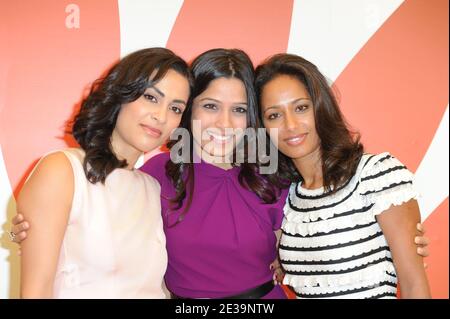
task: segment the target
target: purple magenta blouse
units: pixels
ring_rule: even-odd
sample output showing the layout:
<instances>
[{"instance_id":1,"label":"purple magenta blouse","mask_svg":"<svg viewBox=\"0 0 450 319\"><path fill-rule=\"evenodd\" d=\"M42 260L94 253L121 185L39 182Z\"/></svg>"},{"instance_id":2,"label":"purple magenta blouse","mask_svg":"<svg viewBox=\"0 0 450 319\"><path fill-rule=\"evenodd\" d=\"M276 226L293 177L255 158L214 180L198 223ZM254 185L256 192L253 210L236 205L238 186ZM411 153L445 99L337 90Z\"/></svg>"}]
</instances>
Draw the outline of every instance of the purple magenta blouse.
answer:
<instances>
[{"instance_id":1,"label":"purple magenta blouse","mask_svg":"<svg viewBox=\"0 0 450 319\"><path fill-rule=\"evenodd\" d=\"M262 284L272 279L273 273L269 268L270 263L276 258L276 238L274 231L280 229L283 216L283 210L288 190L284 190L276 204L263 204L256 194L242 187L238 182L239 167L225 170L204 162L194 164L194 193L191 205L184 218L179 224L171 227L183 210L184 206L167 216L169 208L174 206L168 201L176 194L174 188L165 174L165 164L170 159L169 152L153 156L140 169L156 178L161 183L161 205L164 223L164 229L167 241L168 265L165 277L167 288L176 295L187 298L217 298L238 294ZM277 286L263 298L286 298L281 286Z\"/></svg>"}]
</instances>

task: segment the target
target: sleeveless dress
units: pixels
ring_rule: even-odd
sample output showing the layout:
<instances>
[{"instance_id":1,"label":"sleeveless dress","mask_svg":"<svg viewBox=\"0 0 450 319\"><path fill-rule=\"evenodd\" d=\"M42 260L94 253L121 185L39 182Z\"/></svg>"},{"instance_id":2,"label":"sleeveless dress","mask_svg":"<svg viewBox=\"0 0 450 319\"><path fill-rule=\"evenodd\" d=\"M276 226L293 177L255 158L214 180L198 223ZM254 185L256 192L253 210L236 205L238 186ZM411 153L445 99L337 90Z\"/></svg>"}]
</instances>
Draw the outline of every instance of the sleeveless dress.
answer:
<instances>
[{"instance_id":1,"label":"sleeveless dress","mask_svg":"<svg viewBox=\"0 0 450 319\"><path fill-rule=\"evenodd\" d=\"M386 210L392 205L400 205L417 196L413 186L413 174L399 161L387 152L376 155L366 154L362 156L355 175L334 193L324 193L324 189L309 190L302 187L301 183L292 184L284 210L285 215L282 225L282 234L279 250L281 263L286 272L284 283L293 287L298 298L395 298L397 290L397 277L389 247L375 216Z\"/></svg>"},{"instance_id":2,"label":"sleeveless dress","mask_svg":"<svg viewBox=\"0 0 450 319\"><path fill-rule=\"evenodd\" d=\"M167 257L160 205L160 186L155 179L137 170L115 169L106 179L105 186L101 183L92 184L86 179L82 165L84 154L83 150L73 148L62 151L71 163L74 176L74 195L67 227L61 247L54 285L54 298L166 298L163 288L163 278L167 265Z\"/></svg>"}]
</instances>

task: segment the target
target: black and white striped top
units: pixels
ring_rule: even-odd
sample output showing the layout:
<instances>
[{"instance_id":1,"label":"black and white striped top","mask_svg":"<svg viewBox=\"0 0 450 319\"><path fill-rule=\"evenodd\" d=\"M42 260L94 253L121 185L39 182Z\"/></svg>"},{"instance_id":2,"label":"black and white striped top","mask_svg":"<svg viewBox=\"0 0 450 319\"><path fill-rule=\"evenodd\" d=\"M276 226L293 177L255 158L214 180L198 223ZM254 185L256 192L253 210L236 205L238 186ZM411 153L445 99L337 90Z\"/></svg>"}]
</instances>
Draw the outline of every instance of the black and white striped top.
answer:
<instances>
[{"instance_id":1,"label":"black and white striped top","mask_svg":"<svg viewBox=\"0 0 450 319\"><path fill-rule=\"evenodd\" d=\"M324 193L324 189L309 190L301 187L301 183L292 184L286 201L279 252L282 265L286 273L283 283L294 288L298 298L396 298L397 278L389 248L381 229L375 217L393 205L399 205L417 196L413 186L413 174L399 161L388 153L376 155L364 154L352 179L332 194Z\"/></svg>"}]
</instances>

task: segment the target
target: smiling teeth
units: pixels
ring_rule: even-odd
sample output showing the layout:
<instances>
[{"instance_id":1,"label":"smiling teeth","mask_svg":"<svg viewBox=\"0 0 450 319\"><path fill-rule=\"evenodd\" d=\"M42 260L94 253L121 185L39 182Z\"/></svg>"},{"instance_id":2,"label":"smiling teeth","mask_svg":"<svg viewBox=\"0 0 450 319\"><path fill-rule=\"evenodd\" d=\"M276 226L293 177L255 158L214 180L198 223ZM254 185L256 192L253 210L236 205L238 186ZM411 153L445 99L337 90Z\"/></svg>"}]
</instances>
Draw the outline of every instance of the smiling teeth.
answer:
<instances>
[{"instance_id":1,"label":"smiling teeth","mask_svg":"<svg viewBox=\"0 0 450 319\"><path fill-rule=\"evenodd\" d=\"M209 132L207 133L216 139L220 141L226 141L231 139L233 137L231 136L227 136L217 135L213 133Z\"/></svg>"}]
</instances>

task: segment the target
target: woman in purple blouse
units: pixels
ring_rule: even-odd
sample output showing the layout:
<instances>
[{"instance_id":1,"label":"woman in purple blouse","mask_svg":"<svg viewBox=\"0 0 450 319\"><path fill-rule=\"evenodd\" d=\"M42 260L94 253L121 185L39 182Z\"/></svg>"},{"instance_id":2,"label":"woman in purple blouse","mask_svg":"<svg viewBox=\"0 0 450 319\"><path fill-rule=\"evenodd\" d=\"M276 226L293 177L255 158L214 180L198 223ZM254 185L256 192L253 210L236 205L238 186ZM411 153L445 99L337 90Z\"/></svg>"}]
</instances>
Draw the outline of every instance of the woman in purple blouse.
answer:
<instances>
[{"instance_id":1,"label":"woman in purple blouse","mask_svg":"<svg viewBox=\"0 0 450 319\"><path fill-rule=\"evenodd\" d=\"M192 107L183 114L181 126L189 131L191 147L190 161L176 164L170 161L170 153L159 154L150 160L140 169L156 178L161 185L162 210L169 262L165 278L167 287L176 298L286 298L281 286L273 286L273 271L268 267L276 258L277 239L274 232L280 228L283 215L282 209L286 194L279 192L258 175L256 164L246 162L239 165L226 162L233 153L236 145L243 137L226 130L260 126L256 114L256 101L253 83L253 67L249 58L243 51L237 50L214 49L203 53L193 61L194 89L191 96ZM200 129L192 128L196 120Z\"/></svg>"}]
</instances>

